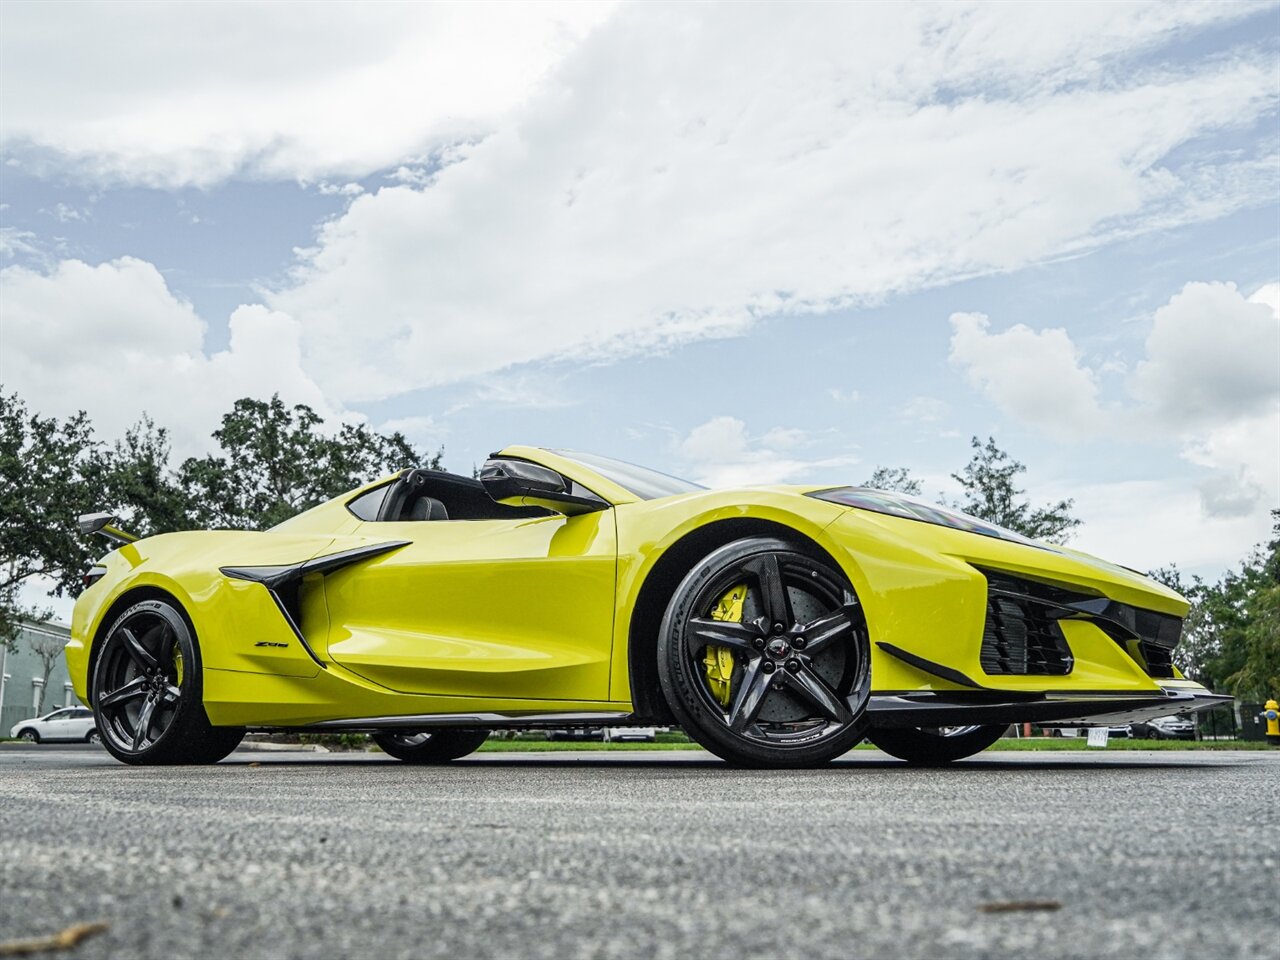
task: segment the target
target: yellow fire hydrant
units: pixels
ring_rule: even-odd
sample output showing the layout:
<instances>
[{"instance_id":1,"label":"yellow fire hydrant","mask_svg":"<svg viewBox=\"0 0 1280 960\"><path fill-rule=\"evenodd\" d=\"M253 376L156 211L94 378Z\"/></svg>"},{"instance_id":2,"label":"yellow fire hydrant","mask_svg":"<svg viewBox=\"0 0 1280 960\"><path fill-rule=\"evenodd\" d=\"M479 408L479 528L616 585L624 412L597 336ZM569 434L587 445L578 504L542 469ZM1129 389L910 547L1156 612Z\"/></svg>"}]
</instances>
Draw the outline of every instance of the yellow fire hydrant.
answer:
<instances>
[{"instance_id":1,"label":"yellow fire hydrant","mask_svg":"<svg viewBox=\"0 0 1280 960\"><path fill-rule=\"evenodd\" d=\"M1262 715L1266 724L1266 740L1270 746L1280 746L1280 706L1275 699L1270 699L1265 703Z\"/></svg>"}]
</instances>

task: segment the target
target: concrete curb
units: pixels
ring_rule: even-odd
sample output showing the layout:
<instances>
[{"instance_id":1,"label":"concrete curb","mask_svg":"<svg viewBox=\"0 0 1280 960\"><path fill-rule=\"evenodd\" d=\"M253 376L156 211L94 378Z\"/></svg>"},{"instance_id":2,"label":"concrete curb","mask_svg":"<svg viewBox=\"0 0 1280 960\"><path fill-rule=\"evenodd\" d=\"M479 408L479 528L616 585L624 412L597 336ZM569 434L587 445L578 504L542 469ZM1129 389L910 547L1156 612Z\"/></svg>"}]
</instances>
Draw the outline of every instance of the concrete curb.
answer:
<instances>
[{"instance_id":1,"label":"concrete curb","mask_svg":"<svg viewBox=\"0 0 1280 960\"><path fill-rule=\"evenodd\" d=\"M290 744L245 740L238 745L234 752L247 751L278 752L330 753L328 749L322 745L316 744Z\"/></svg>"}]
</instances>

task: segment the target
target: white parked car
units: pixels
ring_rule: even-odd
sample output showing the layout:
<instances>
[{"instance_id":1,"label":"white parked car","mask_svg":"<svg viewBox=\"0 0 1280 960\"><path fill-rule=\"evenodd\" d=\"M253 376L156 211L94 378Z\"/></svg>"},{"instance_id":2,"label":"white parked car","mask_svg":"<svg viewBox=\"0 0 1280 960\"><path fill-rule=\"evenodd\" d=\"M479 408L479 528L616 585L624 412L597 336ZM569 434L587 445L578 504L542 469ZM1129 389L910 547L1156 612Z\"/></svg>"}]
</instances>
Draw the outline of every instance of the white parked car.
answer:
<instances>
[{"instance_id":1,"label":"white parked car","mask_svg":"<svg viewBox=\"0 0 1280 960\"><path fill-rule=\"evenodd\" d=\"M85 707L77 706L58 709L41 717L22 720L11 728L9 736L36 742L74 741L95 743L100 741L93 712Z\"/></svg>"}]
</instances>

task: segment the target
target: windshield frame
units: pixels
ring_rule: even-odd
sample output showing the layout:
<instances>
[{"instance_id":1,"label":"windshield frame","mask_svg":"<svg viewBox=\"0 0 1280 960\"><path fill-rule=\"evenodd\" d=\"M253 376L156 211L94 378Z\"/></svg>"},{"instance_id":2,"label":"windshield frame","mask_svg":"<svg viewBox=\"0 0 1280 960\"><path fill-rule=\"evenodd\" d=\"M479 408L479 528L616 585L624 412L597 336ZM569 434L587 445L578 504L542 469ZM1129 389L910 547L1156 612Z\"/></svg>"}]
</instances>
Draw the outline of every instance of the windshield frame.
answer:
<instances>
[{"instance_id":1,"label":"windshield frame","mask_svg":"<svg viewBox=\"0 0 1280 960\"><path fill-rule=\"evenodd\" d=\"M595 474L626 491L642 502L706 491L706 487L655 469L616 458L594 453L560 448L546 448L547 452L581 467Z\"/></svg>"}]
</instances>

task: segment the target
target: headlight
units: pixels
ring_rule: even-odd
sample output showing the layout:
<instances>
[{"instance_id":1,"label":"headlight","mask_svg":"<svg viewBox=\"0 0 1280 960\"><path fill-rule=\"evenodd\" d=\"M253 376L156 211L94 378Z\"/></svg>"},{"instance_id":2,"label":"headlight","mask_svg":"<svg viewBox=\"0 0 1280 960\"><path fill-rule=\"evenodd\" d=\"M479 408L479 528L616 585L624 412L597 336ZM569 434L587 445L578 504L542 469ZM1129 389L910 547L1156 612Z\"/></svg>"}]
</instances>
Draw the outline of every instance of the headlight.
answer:
<instances>
[{"instance_id":1,"label":"headlight","mask_svg":"<svg viewBox=\"0 0 1280 960\"><path fill-rule=\"evenodd\" d=\"M1045 545L1008 529L968 515L900 494L862 487L838 487L807 494L812 497L845 506L896 517L924 522L981 535L1037 547L1044 549Z\"/></svg>"}]
</instances>

